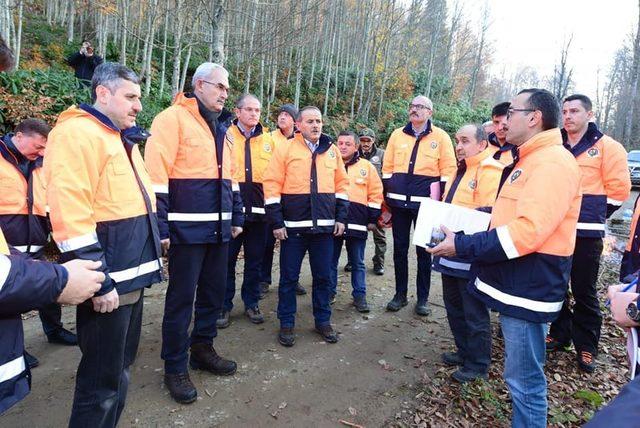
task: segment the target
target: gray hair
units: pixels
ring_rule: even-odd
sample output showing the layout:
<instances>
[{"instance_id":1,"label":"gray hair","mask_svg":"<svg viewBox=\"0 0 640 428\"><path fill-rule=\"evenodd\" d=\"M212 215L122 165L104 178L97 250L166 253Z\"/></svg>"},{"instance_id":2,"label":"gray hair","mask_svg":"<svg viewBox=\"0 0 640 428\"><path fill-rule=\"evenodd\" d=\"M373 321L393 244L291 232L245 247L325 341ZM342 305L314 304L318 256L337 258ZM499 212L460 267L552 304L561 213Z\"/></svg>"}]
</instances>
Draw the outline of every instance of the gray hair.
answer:
<instances>
[{"instance_id":1,"label":"gray hair","mask_svg":"<svg viewBox=\"0 0 640 428\"><path fill-rule=\"evenodd\" d=\"M322 115L322 114L321 110L318 107L310 105L308 106L306 106L299 110L298 114L296 118L296 121L299 122L301 121L303 113L307 111L316 111Z\"/></svg>"},{"instance_id":2,"label":"gray hair","mask_svg":"<svg viewBox=\"0 0 640 428\"><path fill-rule=\"evenodd\" d=\"M96 88L100 85L106 87L113 94L120 84L122 80L127 80L139 85L140 84L140 80L137 74L127 67L118 63L110 62L106 62L96 67L92 78L91 89L91 99L94 104L96 100Z\"/></svg>"},{"instance_id":3,"label":"gray hair","mask_svg":"<svg viewBox=\"0 0 640 428\"><path fill-rule=\"evenodd\" d=\"M224 75L228 78L229 74L227 70L221 65L216 63L206 62L199 65L194 73L192 77L192 88L195 88L196 82L199 80L205 80L212 74L214 70L220 69Z\"/></svg>"},{"instance_id":4,"label":"gray hair","mask_svg":"<svg viewBox=\"0 0 640 428\"><path fill-rule=\"evenodd\" d=\"M241 109L244 105L247 100L253 100L257 101L262 107L261 101L254 95L249 93L244 93L246 94L243 94L237 99L235 104L236 108Z\"/></svg>"}]
</instances>

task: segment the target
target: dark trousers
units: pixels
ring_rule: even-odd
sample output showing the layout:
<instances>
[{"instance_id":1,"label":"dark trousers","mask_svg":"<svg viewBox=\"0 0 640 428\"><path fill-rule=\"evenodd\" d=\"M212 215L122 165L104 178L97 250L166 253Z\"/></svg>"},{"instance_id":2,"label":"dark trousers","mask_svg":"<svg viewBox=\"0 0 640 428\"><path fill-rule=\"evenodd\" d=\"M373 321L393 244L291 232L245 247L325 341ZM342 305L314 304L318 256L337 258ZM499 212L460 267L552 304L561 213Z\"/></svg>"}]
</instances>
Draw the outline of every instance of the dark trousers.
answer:
<instances>
[{"instance_id":1,"label":"dark trousers","mask_svg":"<svg viewBox=\"0 0 640 428\"><path fill-rule=\"evenodd\" d=\"M82 356L76 375L76 385L72 411L69 423L69 427L115 427L125 406L130 375L129 368L135 359L140 338L143 307L143 295L135 304L122 306L110 313L96 313L91 305L84 304L77 306L77 337Z\"/></svg>"},{"instance_id":2,"label":"dark trousers","mask_svg":"<svg viewBox=\"0 0 640 428\"><path fill-rule=\"evenodd\" d=\"M396 290L396 295L407 296L408 286L408 253L410 245L410 234L412 223L414 226L417 216L417 211L399 208L392 208L392 227L394 243L394 259ZM418 302L425 302L428 300L430 285L431 261L431 256L423 248L416 246L417 264L417 276L416 280L417 298Z\"/></svg>"},{"instance_id":3,"label":"dark trousers","mask_svg":"<svg viewBox=\"0 0 640 428\"><path fill-rule=\"evenodd\" d=\"M384 267L386 248L386 238L385 229L384 229L377 226L371 233L373 237L375 247L375 251L372 260L374 267Z\"/></svg>"},{"instance_id":4,"label":"dark trousers","mask_svg":"<svg viewBox=\"0 0 640 428\"><path fill-rule=\"evenodd\" d=\"M63 325L61 321L61 306L56 303L51 303L51 304L44 306L39 309L39 315L45 334L49 336L55 333L63 328Z\"/></svg>"},{"instance_id":5,"label":"dark trousers","mask_svg":"<svg viewBox=\"0 0 640 428\"><path fill-rule=\"evenodd\" d=\"M364 259L366 239L350 237L344 238L334 238L334 244L331 270L331 294L335 295L337 292L338 265L342 249L343 243L346 243L348 262L351 266L351 274L352 296L354 298L366 296L366 279Z\"/></svg>"},{"instance_id":6,"label":"dark trousers","mask_svg":"<svg viewBox=\"0 0 640 428\"><path fill-rule=\"evenodd\" d=\"M244 246L244 266L243 279L241 291L241 297L246 309L258 307L259 295L259 286L261 273L262 259L265 251L266 225L264 222L245 222L242 233L236 238L231 241L229 245L229 256L227 274L227 281L223 311L231 311L233 307L233 299L235 295L236 288L235 284L236 266L240 248Z\"/></svg>"},{"instance_id":7,"label":"dark trousers","mask_svg":"<svg viewBox=\"0 0 640 428\"><path fill-rule=\"evenodd\" d=\"M175 374L187 372L188 350L191 343L212 343L217 334L216 323L222 309L226 284L225 283L228 257L228 242L220 244L172 244L169 251L169 282L166 295L162 331L162 349L161 356L165 363L165 373ZM190 339L188 331L195 307L195 317Z\"/></svg>"},{"instance_id":8,"label":"dark trousers","mask_svg":"<svg viewBox=\"0 0 640 428\"><path fill-rule=\"evenodd\" d=\"M458 353L464 359L464 368L477 373L487 374L491 359L491 332L489 311L485 304L470 294L467 290L468 279L455 277L442 274L443 298L447 314L448 322L454 338Z\"/></svg>"},{"instance_id":9,"label":"dark trousers","mask_svg":"<svg viewBox=\"0 0 640 428\"><path fill-rule=\"evenodd\" d=\"M275 242L276 240L273 234L271 227L267 225L265 228L265 247L263 256L262 260L261 269L260 281L268 284L272 284L272 269L274 252Z\"/></svg>"},{"instance_id":10,"label":"dark trousers","mask_svg":"<svg viewBox=\"0 0 640 428\"><path fill-rule=\"evenodd\" d=\"M597 296L596 285L598 276L600 259L603 249L603 243L601 238L577 238L572 263L570 287L575 301L573 312L569 309L569 296L566 297L558 319L551 324L550 334L554 339L563 343L573 342L577 352L586 351L597 355L598 345L602 321L602 316Z\"/></svg>"},{"instance_id":11,"label":"dark trousers","mask_svg":"<svg viewBox=\"0 0 640 428\"><path fill-rule=\"evenodd\" d=\"M294 327L297 307L295 288L298 283L301 266L304 255L308 250L312 277L312 297L313 313L316 327L322 327L330 324L331 308L329 303L331 290L331 272L330 265L333 253L334 237L330 234L309 234L289 233L288 239L281 241L280 260L280 279L279 288L278 317L283 328Z\"/></svg>"}]
</instances>

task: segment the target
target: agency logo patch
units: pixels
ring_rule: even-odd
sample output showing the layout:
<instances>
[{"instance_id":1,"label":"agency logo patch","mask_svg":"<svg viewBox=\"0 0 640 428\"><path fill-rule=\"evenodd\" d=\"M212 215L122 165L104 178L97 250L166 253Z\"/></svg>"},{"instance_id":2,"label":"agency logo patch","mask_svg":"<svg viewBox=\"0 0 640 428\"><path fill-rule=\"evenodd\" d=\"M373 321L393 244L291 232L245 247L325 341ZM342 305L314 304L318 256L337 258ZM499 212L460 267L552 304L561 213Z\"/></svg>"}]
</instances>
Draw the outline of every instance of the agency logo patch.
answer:
<instances>
[{"instance_id":1,"label":"agency logo patch","mask_svg":"<svg viewBox=\"0 0 640 428\"><path fill-rule=\"evenodd\" d=\"M371 162L374 163L380 162L380 158L378 156L374 156L371 158Z\"/></svg>"},{"instance_id":2,"label":"agency logo patch","mask_svg":"<svg viewBox=\"0 0 640 428\"><path fill-rule=\"evenodd\" d=\"M359 172L362 177L366 177L367 176L367 172L366 169L362 168Z\"/></svg>"},{"instance_id":3,"label":"agency logo patch","mask_svg":"<svg viewBox=\"0 0 640 428\"><path fill-rule=\"evenodd\" d=\"M470 189L475 190L477 186L477 180L473 179L471 180L470 180L468 184Z\"/></svg>"},{"instance_id":4,"label":"agency logo patch","mask_svg":"<svg viewBox=\"0 0 640 428\"><path fill-rule=\"evenodd\" d=\"M333 149L331 149L328 151L328 155L331 159L335 159L336 157L336 155Z\"/></svg>"},{"instance_id":5,"label":"agency logo patch","mask_svg":"<svg viewBox=\"0 0 640 428\"><path fill-rule=\"evenodd\" d=\"M599 155L599 151L597 148L593 147L587 151L587 153L588 157L593 158L598 156Z\"/></svg>"},{"instance_id":6,"label":"agency logo patch","mask_svg":"<svg viewBox=\"0 0 640 428\"><path fill-rule=\"evenodd\" d=\"M271 145L269 143L265 143L263 147L264 152L269 153L272 151Z\"/></svg>"},{"instance_id":7,"label":"agency logo patch","mask_svg":"<svg viewBox=\"0 0 640 428\"><path fill-rule=\"evenodd\" d=\"M522 172L522 170L520 169L518 169L514 171L509 180L510 182L510 184L512 184L521 176Z\"/></svg>"},{"instance_id":8,"label":"agency logo patch","mask_svg":"<svg viewBox=\"0 0 640 428\"><path fill-rule=\"evenodd\" d=\"M436 148L437 150L438 144L438 143L434 141L432 142L431 143L431 148L435 150Z\"/></svg>"}]
</instances>

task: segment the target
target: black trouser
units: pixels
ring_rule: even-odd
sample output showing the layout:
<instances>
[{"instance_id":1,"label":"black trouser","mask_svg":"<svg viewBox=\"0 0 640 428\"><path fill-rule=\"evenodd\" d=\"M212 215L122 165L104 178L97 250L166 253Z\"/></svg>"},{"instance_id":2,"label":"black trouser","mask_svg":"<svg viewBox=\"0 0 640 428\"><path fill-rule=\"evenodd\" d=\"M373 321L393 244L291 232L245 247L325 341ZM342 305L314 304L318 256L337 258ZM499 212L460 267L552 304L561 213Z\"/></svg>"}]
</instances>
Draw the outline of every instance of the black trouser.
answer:
<instances>
[{"instance_id":1,"label":"black trouser","mask_svg":"<svg viewBox=\"0 0 640 428\"><path fill-rule=\"evenodd\" d=\"M49 336L55 333L63 328L63 325L61 321L61 306L56 303L52 303L39 308L39 315L45 334Z\"/></svg>"},{"instance_id":2,"label":"black trouser","mask_svg":"<svg viewBox=\"0 0 640 428\"><path fill-rule=\"evenodd\" d=\"M124 408L130 376L129 368L135 359L140 338L143 307L143 295L135 304L122 306L110 313L94 312L92 305L82 304L77 307L77 334L82 356L76 375L75 393L69 427L90 427L94 428L115 427Z\"/></svg>"},{"instance_id":3,"label":"black trouser","mask_svg":"<svg viewBox=\"0 0 640 428\"><path fill-rule=\"evenodd\" d=\"M442 274L443 298L450 328L453 334L458 354L464 359L464 368L475 373L487 374L491 359L491 334L489 310L484 303L470 294L467 290L468 279L455 277Z\"/></svg>"},{"instance_id":4,"label":"black trouser","mask_svg":"<svg viewBox=\"0 0 640 428\"><path fill-rule=\"evenodd\" d=\"M569 299L567 295L558 319L551 324L550 335L556 340L563 343L573 342L577 352L587 351L596 356L599 341L602 319L599 303L597 296L596 284L598 276L600 258L603 248L602 238L577 238L572 263L570 287L575 301L573 312L569 309Z\"/></svg>"}]
</instances>

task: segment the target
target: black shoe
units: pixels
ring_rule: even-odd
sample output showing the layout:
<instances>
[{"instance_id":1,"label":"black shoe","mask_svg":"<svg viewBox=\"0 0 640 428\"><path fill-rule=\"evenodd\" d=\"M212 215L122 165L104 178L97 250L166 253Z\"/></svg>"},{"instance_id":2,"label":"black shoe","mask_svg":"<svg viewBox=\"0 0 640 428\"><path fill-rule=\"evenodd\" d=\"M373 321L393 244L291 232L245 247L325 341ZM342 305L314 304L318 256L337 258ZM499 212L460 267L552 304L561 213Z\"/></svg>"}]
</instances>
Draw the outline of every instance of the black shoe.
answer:
<instances>
[{"instance_id":1,"label":"black shoe","mask_svg":"<svg viewBox=\"0 0 640 428\"><path fill-rule=\"evenodd\" d=\"M295 291L296 295L306 295L307 293L306 289L303 287L298 283L296 285Z\"/></svg>"},{"instance_id":2,"label":"black shoe","mask_svg":"<svg viewBox=\"0 0 640 428\"><path fill-rule=\"evenodd\" d=\"M187 373L181 373L177 374L164 374L164 383L173 399L180 404L189 404L195 402L197 398L197 391L190 379L189 374Z\"/></svg>"},{"instance_id":3,"label":"black shoe","mask_svg":"<svg viewBox=\"0 0 640 428\"><path fill-rule=\"evenodd\" d=\"M230 312L228 311L222 311L219 318L216 321L216 327L219 329L224 329L230 326Z\"/></svg>"},{"instance_id":4,"label":"black shoe","mask_svg":"<svg viewBox=\"0 0 640 428\"><path fill-rule=\"evenodd\" d=\"M472 382L478 379L488 379L488 374L484 373L475 372L464 368L460 368L452 374L452 378L458 382L463 383Z\"/></svg>"},{"instance_id":5,"label":"black shoe","mask_svg":"<svg viewBox=\"0 0 640 428\"><path fill-rule=\"evenodd\" d=\"M32 369L39 366L40 364L39 360L34 356L29 353L25 350L24 351L24 355L23 353L26 362L29 368Z\"/></svg>"},{"instance_id":6,"label":"black shoe","mask_svg":"<svg viewBox=\"0 0 640 428\"><path fill-rule=\"evenodd\" d=\"M461 366L465 363L464 362L463 358L456 352L446 352L442 354L441 353L441 358L444 364L448 365L449 366Z\"/></svg>"},{"instance_id":7,"label":"black shoe","mask_svg":"<svg viewBox=\"0 0 640 428\"><path fill-rule=\"evenodd\" d=\"M280 329L278 336L278 340L280 344L286 347L292 347L295 343L295 337L294 330L295 329L291 328L284 327Z\"/></svg>"},{"instance_id":8,"label":"black shoe","mask_svg":"<svg viewBox=\"0 0 640 428\"><path fill-rule=\"evenodd\" d=\"M407 296L401 296L395 295L391 301L387 304L386 309L389 311L395 312L399 310L403 307L408 305L408 301L406 297Z\"/></svg>"},{"instance_id":9,"label":"black shoe","mask_svg":"<svg viewBox=\"0 0 640 428\"><path fill-rule=\"evenodd\" d=\"M577 353L577 360L579 369L583 371L588 373L592 373L595 371L596 365L595 359L594 355L590 352L586 351L581 351Z\"/></svg>"},{"instance_id":10,"label":"black shoe","mask_svg":"<svg viewBox=\"0 0 640 428\"><path fill-rule=\"evenodd\" d=\"M347 263L344 267L344 271L347 272L351 272L352 270L352 265L349 263Z\"/></svg>"},{"instance_id":11,"label":"black shoe","mask_svg":"<svg viewBox=\"0 0 640 428\"><path fill-rule=\"evenodd\" d=\"M329 300L329 304L331 305L335 304L336 300L336 295L334 292L332 295L331 293Z\"/></svg>"},{"instance_id":12,"label":"black shoe","mask_svg":"<svg viewBox=\"0 0 640 428\"><path fill-rule=\"evenodd\" d=\"M353 304L358 312L363 313L369 313L370 309L366 300L366 296L361 296L354 298L353 303Z\"/></svg>"},{"instance_id":13,"label":"black shoe","mask_svg":"<svg viewBox=\"0 0 640 428\"><path fill-rule=\"evenodd\" d=\"M63 328L61 328L47 336L48 342L50 343L63 345L68 346L77 346L77 336L71 332Z\"/></svg>"},{"instance_id":14,"label":"black shoe","mask_svg":"<svg viewBox=\"0 0 640 428\"><path fill-rule=\"evenodd\" d=\"M338 336L337 334L330 325L326 325L326 326L317 327L316 326L315 331L321 335L325 342L330 343L334 343L338 342Z\"/></svg>"},{"instance_id":15,"label":"black shoe","mask_svg":"<svg viewBox=\"0 0 640 428\"><path fill-rule=\"evenodd\" d=\"M266 295L269 292L270 284L266 282L260 282L259 285L259 299L262 300Z\"/></svg>"},{"instance_id":16,"label":"black shoe","mask_svg":"<svg viewBox=\"0 0 640 428\"><path fill-rule=\"evenodd\" d=\"M417 315L422 316L428 316L431 314L431 310L428 305L428 302L424 301L426 302L417 302L415 307L414 310Z\"/></svg>"},{"instance_id":17,"label":"black shoe","mask_svg":"<svg viewBox=\"0 0 640 428\"><path fill-rule=\"evenodd\" d=\"M547 335L545 342L547 352L562 351L566 352L570 351L571 343L564 343L554 339L551 335Z\"/></svg>"},{"instance_id":18,"label":"black shoe","mask_svg":"<svg viewBox=\"0 0 640 428\"><path fill-rule=\"evenodd\" d=\"M381 276L384 275L384 267L380 265L374 265L374 266L373 270L375 275Z\"/></svg>"},{"instance_id":19,"label":"black shoe","mask_svg":"<svg viewBox=\"0 0 640 428\"><path fill-rule=\"evenodd\" d=\"M237 369L237 364L233 361L222 358L216 352L211 345L204 343L198 343L191 345L190 365L193 370L205 370L217 375L227 376L235 373Z\"/></svg>"},{"instance_id":20,"label":"black shoe","mask_svg":"<svg viewBox=\"0 0 640 428\"><path fill-rule=\"evenodd\" d=\"M258 307L254 307L256 308L249 308L244 311L246 315L252 323L256 324L260 324L264 322L264 318Z\"/></svg>"}]
</instances>

